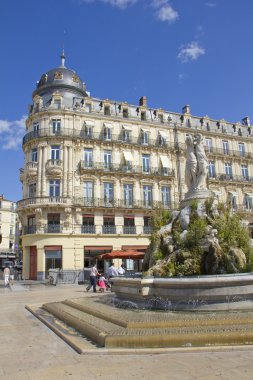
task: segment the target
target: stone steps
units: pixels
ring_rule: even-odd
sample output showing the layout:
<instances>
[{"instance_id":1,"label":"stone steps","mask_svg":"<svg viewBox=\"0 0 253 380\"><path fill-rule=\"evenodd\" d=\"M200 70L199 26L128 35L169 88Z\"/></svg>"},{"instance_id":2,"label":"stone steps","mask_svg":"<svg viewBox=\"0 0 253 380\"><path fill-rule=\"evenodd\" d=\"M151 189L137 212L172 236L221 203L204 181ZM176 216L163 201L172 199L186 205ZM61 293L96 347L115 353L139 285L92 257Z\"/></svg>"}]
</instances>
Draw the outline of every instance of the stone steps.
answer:
<instances>
[{"instance_id":1,"label":"stone steps","mask_svg":"<svg viewBox=\"0 0 253 380\"><path fill-rule=\"evenodd\" d=\"M205 313L196 315L195 313L176 313L117 309L113 306L100 303L101 297L84 298L44 304L42 308L51 314L79 332L100 347L111 348L155 348L191 346L225 345L246 344L253 344L253 313L222 313L213 314Z\"/></svg>"}]
</instances>

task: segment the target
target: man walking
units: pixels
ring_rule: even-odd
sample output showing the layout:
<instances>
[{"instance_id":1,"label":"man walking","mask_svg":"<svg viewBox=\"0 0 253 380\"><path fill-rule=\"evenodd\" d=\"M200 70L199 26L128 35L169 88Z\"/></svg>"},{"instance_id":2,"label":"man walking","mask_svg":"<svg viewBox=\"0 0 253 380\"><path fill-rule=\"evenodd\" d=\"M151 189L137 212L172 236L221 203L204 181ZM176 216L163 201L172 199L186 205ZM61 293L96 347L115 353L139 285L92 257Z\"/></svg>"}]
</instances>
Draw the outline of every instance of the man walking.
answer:
<instances>
[{"instance_id":1,"label":"man walking","mask_svg":"<svg viewBox=\"0 0 253 380\"><path fill-rule=\"evenodd\" d=\"M93 288L93 292L96 292L96 289L97 277L99 274L96 267L96 264L94 264L91 269L90 272L90 283L87 287L86 289L88 293L88 291L89 291L92 286Z\"/></svg>"},{"instance_id":2,"label":"man walking","mask_svg":"<svg viewBox=\"0 0 253 380\"><path fill-rule=\"evenodd\" d=\"M6 266L4 270L4 280L5 286L8 286L9 284L10 271L9 267Z\"/></svg>"}]
</instances>

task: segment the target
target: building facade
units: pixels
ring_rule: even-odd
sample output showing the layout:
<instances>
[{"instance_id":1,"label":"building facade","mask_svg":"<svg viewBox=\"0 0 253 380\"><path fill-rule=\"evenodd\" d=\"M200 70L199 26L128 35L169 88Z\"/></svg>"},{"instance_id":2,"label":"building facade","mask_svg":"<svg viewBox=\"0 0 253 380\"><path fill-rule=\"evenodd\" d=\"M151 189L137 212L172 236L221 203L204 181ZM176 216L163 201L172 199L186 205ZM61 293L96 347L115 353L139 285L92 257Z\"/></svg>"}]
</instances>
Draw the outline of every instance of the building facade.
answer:
<instances>
[{"instance_id":1,"label":"building facade","mask_svg":"<svg viewBox=\"0 0 253 380\"><path fill-rule=\"evenodd\" d=\"M24 166L20 171L20 179L23 185L23 199L18 202L18 212L22 227L23 263L23 278L44 279L48 269L54 267L79 270L89 265L97 255L115 250L133 249L143 251L148 247L151 229L150 221L153 210L177 208L187 190L184 182L185 160L185 138L187 134L202 133L206 140L206 151L209 162L208 186L218 200L230 202L234 210L240 210L245 214L245 218L250 224L253 214L253 142L253 129L248 118L244 118L241 123L230 123L224 120L214 120L208 117L198 117L191 115L190 107L186 106L178 113L148 107L146 96L141 98L138 105L91 97L84 84L75 72L65 67L65 57L62 53L60 66L43 74L33 94L33 101L26 124L26 131L23 141L25 160Z\"/></svg>"},{"instance_id":2,"label":"building facade","mask_svg":"<svg viewBox=\"0 0 253 380\"><path fill-rule=\"evenodd\" d=\"M17 226L17 222L16 203L5 199L3 195L0 195L0 264L7 259L11 260L16 258L18 238L17 234L18 232Z\"/></svg>"}]
</instances>

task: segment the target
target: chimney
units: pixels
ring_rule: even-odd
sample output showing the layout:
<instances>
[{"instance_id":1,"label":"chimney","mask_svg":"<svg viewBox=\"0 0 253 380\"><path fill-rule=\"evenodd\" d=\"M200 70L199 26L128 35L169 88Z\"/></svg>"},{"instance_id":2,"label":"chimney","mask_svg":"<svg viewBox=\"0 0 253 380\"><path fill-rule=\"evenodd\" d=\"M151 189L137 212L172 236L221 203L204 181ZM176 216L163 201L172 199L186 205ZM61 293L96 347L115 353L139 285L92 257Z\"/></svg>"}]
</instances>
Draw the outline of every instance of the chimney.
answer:
<instances>
[{"instance_id":1,"label":"chimney","mask_svg":"<svg viewBox=\"0 0 253 380\"><path fill-rule=\"evenodd\" d=\"M139 100L139 106L147 107L147 100L146 96L142 96Z\"/></svg>"},{"instance_id":2,"label":"chimney","mask_svg":"<svg viewBox=\"0 0 253 380\"><path fill-rule=\"evenodd\" d=\"M190 114L190 105L185 105L182 109L182 113L185 114Z\"/></svg>"},{"instance_id":3,"label":"chimney","mask_svg":"<svg viewBox=\"0 0 253 380\"><path fill-rule=\"evenodd\" d=\"M247 115L247 117L244 117L242 120L242 125L246 126L250 126L250 119Z\"/></svg>"}]
</instances>

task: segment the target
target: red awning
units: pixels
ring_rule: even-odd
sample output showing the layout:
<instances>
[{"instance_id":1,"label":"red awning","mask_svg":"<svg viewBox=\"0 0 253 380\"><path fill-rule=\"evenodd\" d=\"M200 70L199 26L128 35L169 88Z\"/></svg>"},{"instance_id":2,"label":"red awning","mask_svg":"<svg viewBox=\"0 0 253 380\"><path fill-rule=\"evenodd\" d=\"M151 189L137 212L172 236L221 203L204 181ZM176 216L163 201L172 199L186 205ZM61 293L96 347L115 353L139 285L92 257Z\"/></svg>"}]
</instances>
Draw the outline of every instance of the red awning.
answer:
<instances>
[{"instance_id":1,"label":"red awning","mask_svg":"<svg viewBox=\"0 0 253 380\"><path fill-rule=\"evenodd\" d=\"M115 250L110 253L108 253L97 256L97 259L103 260L108 259L117 259L115 258L124 259L122 258L129 259L143 259L145 253L143 252L136 251L132 250L125 251L121 250Z\"/></svg>"}]
</instances>

